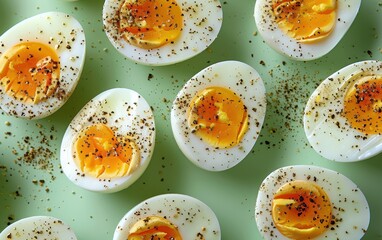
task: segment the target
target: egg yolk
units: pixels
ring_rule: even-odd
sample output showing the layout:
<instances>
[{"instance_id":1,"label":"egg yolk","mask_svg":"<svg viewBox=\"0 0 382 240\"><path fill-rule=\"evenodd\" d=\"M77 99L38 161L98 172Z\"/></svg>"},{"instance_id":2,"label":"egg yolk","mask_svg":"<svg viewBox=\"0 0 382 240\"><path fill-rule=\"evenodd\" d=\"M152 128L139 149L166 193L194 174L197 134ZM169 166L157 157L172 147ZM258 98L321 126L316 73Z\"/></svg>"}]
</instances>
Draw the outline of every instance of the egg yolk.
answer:
<instances>
[{"instance_id":1,"label":"egg yolk","mask_svg":"<svg viewBox=\"0 0 382 240\"><path fill-rule=\"evenodd\" d=\"M285 32L289 36L301 42L313 42L328 36L334 27L336 19L336 8L337 0L273 0L272 5L272 9L275 16L275 19L281 30Z\"/></svg>"},{"instance_id":2,"label":"egg yolk","mask_svg":"<svg viewBox=\"0 0 382 240\"><path fill-rule=\"evenodd\" d=\"M366 134L382 134L382 76L364 76L359 78L355 82L348 90L345 96L344 103L344 115L345 117L352 127Z\"/></svg>"},{"instance_id":3,"label":"egg yolk","mask_svg":"<svg viewBox=\"0 0 382 240\"><path fill-rule=\"evenodd\" d=\"M75 143L76 155L76 161L82 172L91 176L108 178L125 176L130 174L139 166L140 160L140 155L138 147L132 139L126 136L116 136L115 132L105 124L95 124L86 128L80 133L78 138Z\"/></svg>"},{"instance_id":4,"label":"egg yolk","mask_svg":"<svg viewBox=\"0 0 382 240\"><path fill-rule=\"evenodd\" d=\"M191 101L188 111L188 124L193 133L212 146L216 148L228 148L237 145L243 137L248 128L248 117L247 110L241 99L232 91L226 88L220 87L209 87L196 94L196 95Z\"/></svg>"},{"instance_id":5,"label":"egg yolk","mask_svg":"<svg viewBox=\"0 0 382 240\"><path fill-rule=\"evenodd\" d=\"M8 95L13 96L14 98L26 103L36 104L46 99L54 94L59 84L60 72L60 67L59 58L55 50L46 44L35 42L24 42L13 46L0 56L0 85Z\"/></svg>"},{"instance_id":6,"label":"egg yolk","mask_svg":"<svg viewBox=\"0 0 382 240\"><path fill-rule=\"evenodd\" d=\"M323 233L329 226L332 216L330 200L325 191L315 183L301 180L296 180L286 184L279 189L273 197L272 206L272 217L275 225L280 232L285 236L291 239L300 240L307 239L311 239Z\"/></svg>"},{"instance_id":7,"label":"egg yolk","mask_svg":"<svg viewBox=\"0 0 382 240\"><path fill-rule=\"evenodd\" d=\"M119 14L119 30L126 41L135 46L146 49L151 49L160 47L168 43L174 42L181 33L183 25L183 17L182 10L175 0L125 0L120 9Z\"/></svg>"},{"instance_id":8,"label":"egg yolk","mask_svg":"<svg viewBox=\"0 0 382 240\"><path fill-rule=\"evenodd\" d=\"M176 226L168 220L162 217L156 216L151 216L140 220L135 223L129 231L128 240L182 240L182 237Z\"/></svg>"}]
</instances>

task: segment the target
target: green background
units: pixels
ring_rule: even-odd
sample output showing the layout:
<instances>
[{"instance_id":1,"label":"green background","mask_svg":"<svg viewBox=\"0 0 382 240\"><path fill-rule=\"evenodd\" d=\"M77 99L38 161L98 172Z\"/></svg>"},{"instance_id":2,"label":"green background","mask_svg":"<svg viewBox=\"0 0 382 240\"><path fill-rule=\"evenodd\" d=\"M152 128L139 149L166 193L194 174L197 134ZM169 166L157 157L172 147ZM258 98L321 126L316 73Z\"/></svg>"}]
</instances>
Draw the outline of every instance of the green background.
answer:
<instances>
[{"instance_id":1,"label":"green background","mask_svg":"<svg viewBox=\"0 0 382 240\"><path fill-rule=\"evenodd\" d=\"M105 240L111 239L118 222L127 211L140 202L155 195L166 193L182 193L196 197L211 207L219 219L223 240L240 239L260 239L254 216L254 206L260 184L269 173L279 167L295 164L313 164L336 170L353 180L365 194L371 208L371 221L365 239L382 239L382 193L380 185L382 178L382 154L368 160L354 163L336 163L320 157L310 146L303 131L302 118L306 101L317 85L325 78L346 65L363 60L371 59L382 60L382 0L366 0L362 2L357 18L341 42L327 55L317 60L306 62L293 61L276 53L264 43L256 28L253 15L255 0L222 0L224 18L222 28L217 39L208 49L192 59L171 66L153 67L136 64L125 58L113 48L102 29L102 0L82 0L75 2L55 0L0 0L0 33L4 32L18 22L30 16L48 11L61 11L72 15L80 21L85 30L87 41L87 54L84 69L78 86L66 104L54 114L42 120L34 121L19 119L0 113L0 230L16 220L33 215L50 215L61 219L72 227L80 240L93 239ZM257 69L265 83L267 91L267 113L261 134L252 152L237 166L224 172L209 172L198 168L185 158L175 143L170 127L170 113L172 101L185 82L202 69L211 64L226 60L238 60L246 63ZM69 181L61 171L59 161L60 144L65 130L72 119L85 103L101 92L114 87L130 88L140 92L154 109L157 133L155 151L149 167L140 179L127 189L113 194L94 193L79 188ZM31 148L44 150L29 163L24 155Z\"/></svg>"}]
</instances>

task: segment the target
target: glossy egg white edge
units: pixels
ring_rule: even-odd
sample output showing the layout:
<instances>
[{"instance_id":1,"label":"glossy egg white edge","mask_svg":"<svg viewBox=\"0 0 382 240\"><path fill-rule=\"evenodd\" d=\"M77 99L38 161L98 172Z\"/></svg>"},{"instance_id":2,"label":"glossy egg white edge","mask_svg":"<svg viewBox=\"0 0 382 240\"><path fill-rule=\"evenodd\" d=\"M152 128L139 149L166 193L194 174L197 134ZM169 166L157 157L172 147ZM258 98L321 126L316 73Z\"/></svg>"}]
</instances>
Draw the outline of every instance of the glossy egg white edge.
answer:
<instances>
[{"instance_id":1,"label":"glossy egg white edge","mask_svg":"<svg viewBox=\"0 0 382 240\"><path fill-rule=\"evenodd\" d=\"M133 90L121 88L116 88L102 92L87 103L72 120L65 133L61 145L60 157L62 169L66 176L75 184L85 189L93 191L109 193L119 191L126 188L135 182L145 171L151 159L154 150L155 142L155 123L153 113L150 106L142 96ZM104 179L84 175L73 160L74 148L74 143L81 129L85 128L94 123L104 122L107 121L107 125L117 127L117 134L125 136L132 136L139 148L141 157L139 167L129 175L126 176ZM108 116L104 113L114 112Z\"/></svg>"},{"instance_id":2,"label":"glossy egg white edge","mask_svg":"<svg viewBox=\"0 0 382 240\"><path fill-rule=\"evenodd\" d=\"M58 239L73 240L77 240L75 234L71 228L61 220L53 217L47 216L32 216L17 221L10 225L6 228L0 233L0 239L4 240L7 239L17 240L36 239Z\"/></svg>"},{"instance_id":3,"label":"glossy egg white edge","mask_svg":"<svg viewBox=\"0 0 382 240\"><path fill-rule=\"evenodd\" d=\"M305 108L303 120L305 133L309 142L315 151L325 158L336 161L343 162L351 162L363 160L374 156L382 152L382 136L377 134L371 135L367 135L351 127L345 118L341 114L344 104L344 96L347 88L351 82L349 79L356 74L363 72L382 76L382 61L367 60L351 64L334 73L323 81L312 94L309 99Z\"/></svg>"},{"instance_id":4,"label":"glossy egg white edge","mask_svg":"<svg viewBox=\"0 0 382 240\"><path fill-rule=\"evenodd\" d=\"M73 17L65 13L59 12L46 12L26 19L13 26L0 37L0 54L4 53L7 49L21 42L28 41L36 41L44 43L55 49L59 57L61 66L60 73L59 87L56 93L44 101L37 104L25 104L16 100L4 92L0 88L0 106L4 112L19 117L33 119L37 119L47 117L59 109L65 103L72 93L77 85L82 71L85 59L86 44L84 31L80 23Z\"/></svg>"},{"instance_id":5,"label":"glossy egg white edge","mask_svg":"<svg viewBox=\"0 0 382 240\"><path fill-rule=\"evenodd\" d=\"M332 170L316 166L301 165L283 167L276 170L269 174L262 183L259 190L256 202L255 211L255 217L257 225L261 235L266 239L276 239L285 240L290 239L283 236L273 224L272 215L272 209L271 204L273 196L282 185L295 180L304 180L313 182L319 185L328 195L333 206L332 213L335 219L339 219L329 229L314 239L321 240L325 239L350 240L357 240L362 238L368 227L370 220L370 211L368 203L364 195L361 191L350 179L339 173Z\"/></svg>"},{"instance_id":6,"label":"glossy egg white edge","mask_svg":"<svg viewBox=\"0 0 382 240\"><path fill-rule=\"evenodd\" d=\"M117 26L113 24L116 12L125 0L106 0L103 9L103 21L105 32L111 43L121 54L138 63L155 66L168 65L186 60L204 51L217 37L222 25L223 15L221 4L219 0L177 0L178 5L182 8L183 16L183 27L182 32L178 39L172 44L165 45L159 48L148 50L133 46L123 39L118 32Z\"/></svg>"},{"instance_id":7,"label":"glossy egg white edge","mask_svg":"<svg viewBox=\"0 0 382 240\"><path fill-rule=\"evenodd\" d=\"M317 59L329 53L340 41L346 33L355 19L361 4L361 0L337 0L337 13L335 25L330 35L323 39L313 43L298 43L295 39L288 36L279 28L277 23L274 20L271 7L272 5L272 0L257 0L255 4L254 15L257 28L260 34L267 44L276 51L292 59L301 61Z\"/></svg>"},{"instance_id":8,"label":"glossy egg white edge","mask_svg":"<svg viewBox=\"0 0 382 240\"><path fill-rule=\"evenodd\" d=\"M147 199L134 207L121 219L116 228L114 235L113 240L126 240L130 229L137 221L149 216L160 216L165 218L176 225L184 240L204 239L213 240L221 240L221 234L219 222L215 214L211 208L199 200L190 196L181 194L163 194Z\"/></svg>"},{"instance_id":9,"label":"glossy egg white edge","mask_svg":"<svg viewBox=\"0 0 382 240\"><path fill-rule=\"evenodd\" d=\"M222 171L233 167L243 160L253 148L261 130L264 121L266 109L266 92L264 84L258 72L250 66L244 63L236 61L224 61L212 65L204 69L191 78L178 93L173 103L171 113L171 124L174 137L180 149L187 158L197 166L210 171ZM211 86L219 86L227 88L233 91L240 96L248 112L248 129L240 143L236 146L224 149L215 149L191 132L187 123L187 109L193 97L201 90Z\"/></svg>"}]
</instances>

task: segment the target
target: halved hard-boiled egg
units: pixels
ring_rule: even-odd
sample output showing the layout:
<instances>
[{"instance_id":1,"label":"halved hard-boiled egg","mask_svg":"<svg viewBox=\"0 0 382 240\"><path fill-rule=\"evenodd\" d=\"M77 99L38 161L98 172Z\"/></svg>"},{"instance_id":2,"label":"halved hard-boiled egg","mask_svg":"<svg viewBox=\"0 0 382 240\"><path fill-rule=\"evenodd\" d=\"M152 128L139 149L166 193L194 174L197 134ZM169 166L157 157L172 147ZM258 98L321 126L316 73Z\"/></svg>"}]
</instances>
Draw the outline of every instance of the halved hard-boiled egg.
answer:
<instances>
[{"instance_id":1,"label":"halved hard-boiled egg","mask_svg":"<svg viewBox=\"0 0 382 240\"><path fill-rule=\"evenodd\" d=\"M300 165L295 166L289 166L278 169L269 174L262 183L258 193L255 210L255 216L258 228L264 239L278 239L282 240L293 239L298 240L313 239L322 240L320 239L356 240L361 239L367 230L370 219L370 211L367 200L359 188L349 179L343 175L335 171L316 166Z\"/></svg>"},{"instance_id":2,"label":"halved hard-boiled egg","mask_svg":"<svg viewBox=\"0 0 382 240\"><path fill-rule=\"evenodd\" d=\"M72 182L81 187L89 190L103 192L116 192L128 187L142 175L149 163L154 150L155 140L155 126L154 117L150 106L142 96L133 90L120 88L115 88L103 92L95 97L86 104L73 119L66 131L63 138L61 146L61 163L62 169L65 174Z\"/></svg>"},{"instance_id":3,"label":"halved hard-boiled egg","mask_svg":"<svg viewBox=\"0 0 382 240\"><path fill-rule=\"evenodd\" d=\"M352 162L366 159L376 155L382 152L382 62L373 60L359 62L349 65L334 73L323 81L312 94L307 103L304 114L304 126L306 135L309 142L316 152L328 159L343 162Z\"/></svg>"},{"instance_id":4,"label":"halved hard-boiled egg","mask_svg":"<svg viewBox=\"0 0 382 240\"><path fill-rule=\"evenodd\" d=\"M350 27L354 20L358 12L362 0L257 0L255 6L254 15L257 28L260 34L268 45L278 52L296 60L312 60L323 56L332 50L342 38Z\"/></svg>"},{"instance_id":5,"label":"halved hard-boiled egg","mask_svg":"<svg viewBox=\"0 0 382 240\"><path fill-rule=\"evenodd\" d=\"M19 117L33 119L43 118L57 111L66 101L74 90L78 82L83 68L85 57L85 35L82 27L76 19L64 13L58 12L47 12L24 20L12 27L0 37L0 108L7 113Z\"/></svg>"},{"instance_id":6,"label":"halved hard-boiled egg","mask_svg":"<svg viewBox=\"0 0 382 240\"><path fill-rule=\"evenodd\" d=\"M35 239L58 240L77 240L75 234L71 228L61 220L53 217L47 216L34 216L22 219L10 225L6 228L0 233L0 239L5 240L20 240Z\"/></svg>"},{"instance_id":7,"label":"halved hard-boiled egg","mask_svg":"<svg viewBox=\"0 0 382 240\"><path fill-rule=\"evenodd\" d=\"M187 240L196 239L221 240L221 234L219 222L213 211L204 203L197 199L187 195L179 194L163 194L148 199L142 202L130 210L119 222L114 234L113 240L123 240L156 239Z\"/></svg>"},{"instance_id":8,"label":"halved hard-boiled egg","mask_svg":"<svg viewBox=\"0 0 382 240\"><path fill-rule=\"evenodd\" d=\"M236 61L226 61L214 64L200 71L185 84L174 100L171 112L171 123L174 136L179 147L188 159L201 168L212 171L219 171L231 168L243 160L252 149L259 135L265 117L266 103L265 89L263 81L255 69L244 63Z\"/></svg>"},{"instance_id":9,"label":"halved hard-boiled egg","mask_svg":"<svg viewBox=\"0 0 382 240\"><path fill-rule=\"evenodd\" d=\"M103 9L103 22L105 31L113 46L121 53L128 58L136 62L148 65L168 65L183 61L192 57L205 50L216 38L221 28L223 15L221 5L219 0L173 0L169 1L163 0L106 0Z\"/></svg>"}]
</instances>

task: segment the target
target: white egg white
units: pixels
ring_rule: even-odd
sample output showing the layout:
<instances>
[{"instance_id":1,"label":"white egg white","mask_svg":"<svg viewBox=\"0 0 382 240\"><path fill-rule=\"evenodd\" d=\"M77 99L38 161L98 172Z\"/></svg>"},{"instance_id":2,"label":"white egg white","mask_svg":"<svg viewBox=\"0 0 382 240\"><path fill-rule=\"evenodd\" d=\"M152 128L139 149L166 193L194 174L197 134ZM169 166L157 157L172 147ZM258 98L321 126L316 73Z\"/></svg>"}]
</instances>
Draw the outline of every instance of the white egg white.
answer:
<instances>
[{"instance_id":1,"label":"white egg white","mask_svg":"<svg viewBox=\"0 0 382 240\"><path fill-rule=\"evenodd\" d=\"M332 204L332 214L334 217L334 221L327 231L315 238L315 240L332 239L343 240L360 240L365 233L368 227L370 219L370 211L367 200L361 191L350 179L335 171L316 166L300 165L279 168L268 175L262 183L258 193L255 209L255 216L257 225L261 235L267 240L274 239L285 240L289 239L282 235L275 226L272 219L272 199L277 190L285 184L295 180L302 180L314 182L322 188L327 194Z\"/></svg>"},{"instance_id":2,"label":"white egg white","mask_svg":"<svg viewBox=\"0 0 382 240\"><path fill-rule=\"evenodd\" d=\"M307 103L304 114L304 125L305 133L309 142L315 151L325 158L336 161L345 162L352 162L367 159L382 152L382 136L379 134L365 134L351 127L346 119L342 114L344 106L344 96L348 87L352 84L352 77L361 73L370 74L382 76L382 61L363 61L349 65L334 73L323 81L312 94Z\"/></svg>"},{"instance_id":3,"label":"white egg white","mask_svg":"<svg viewBox=\"0 0 382 240\"><path fill-rule=\"evenodd\" d=\"M233 167L243 160L252 149L260 133L265 116L266 104L265 86L257 71L250 66L244 63L236 61L226 61L214 64L204 69L191 78L183 87L179 92L174 100L171 112L171 123L173 134L178 145L181 150L188 159L199 167L211 171L219 171L226 170ZM217 149L211 146L196 136L188 126L187 121L187 109L193 97L200 91L211 86L218 86L227 88L234 92L239 96L246 107L248 112L248 129L240 143L234 147Z\"/></svg>"},{"instance_id":4,"label":"white egg white","mask_svg":"<svg viewBox=\"0 0 382 240\"><path fill-rule=\"evenodd\" d=\"M346 33L355 19L361 4L361 0L337 0L337 12L335 26L331 33L325 38L312 43L300 43L295 39L286 35L278 26L278 24L275 20L274 15L272 12L272 0L257 0L255 5L254 16L257 28L260 34L267 44L276 51L292 59L304 61L307 60L313 60L322 57L331 51L340 41Z\"/></svg>"},{"instance_id":5,"label":"white egg white","mask_svg":"<svg viewBox=\"0 0 382 240\"><path fill-rule=\"evenodd\" d=\"M30 41L44 43L55 49L59 57L61 66L60 73L59 86L55 93L47 99L37 104L27 104L18 100L8 95L4 90L0 88L0 107L5 113L19 117L31 119L37 119L47 117L59 109L65 103L72 93L77 85L84 65L86 45L84 31L80 23L73 17L65 13L57 12L47 12L29 18L22 21L15 25L0 36L0 54L4 53L7 49L21 42Z\"/></svg>"},{"instance_id":6,"label":"white egg white","mask_svg":"<svg viewBox=\"0 0 382 240\"><path fill-rule=\"evenodd\" d=\"M17 240L36 239L56 240L58 239L73 240L77 240L75 234L71 228L61 220L53 217L47 216L35 216L31 217L28 217L17 221L10 225L6 228L0 233L0 239L4 240L7 239Z\"/></svg>"},{"instance_id":7,"label":"white egg white","mask_svg":"<svg viewBox=\"0 0 382 240\"><path fill-rule=\"evenodd\" d=\"M61 163L62 169L66 176L74 183L80 187L93 191L109 193L119 191L126 188L135 182L143 173L147 167L151 159L154 150L155 140L155 126L154 117L150 106L140 94L130 89L116 88L102 92L87 103L72 120L64 135L61 146ZM106 179L89 176L82 172L75 162L74 157L74 150L75 152L74 142L81 130L95 123L103 123L110 127L117 129L116 135L131 136L139 148L141 157L139 167L128 176L110 178Z\"/></svg>"},{"instance_id":8,"label":"white egg white","mask_svg":"<svg viewBox=\"0 0 382 240\"><path fill-rule=\"evenodd\" d=\"M130 229L137 221L150 216L159 216L165 218L177 226L179 231L182 236L183 240L205 239L212 240L221 240L221 234L219 222L213 211L204 203L197 199L187 195L179 194L163 194L148 199L140 203L130 210L119 222L114 234L113 240L126 240Z\"/></svg>"},{"instance_id":9,"label":"white egg white","mask_svg":"<svg viewBox=\"0 0 382 240\"><path fill-rule=\"evenodd\" d=\"M126 57L138 63L149 65L167 65L172 64L186 60L204 51L217 37L221 27L223 19L223 14L221 4L219 0L178 0L176 1L182 10L183 16L183 27L181 35L172 43L165 45L159 48L149 50L137 47L130 44L122 38L118 30L118 25L117 12L124 0L106 0L103 9L103 23L106 34L114 47L122 54Z\"/></svg>"}]
</instances>

